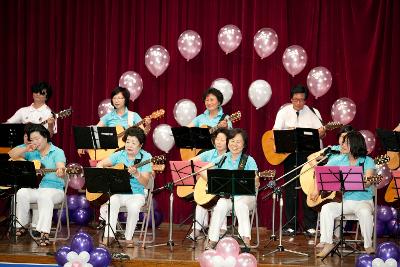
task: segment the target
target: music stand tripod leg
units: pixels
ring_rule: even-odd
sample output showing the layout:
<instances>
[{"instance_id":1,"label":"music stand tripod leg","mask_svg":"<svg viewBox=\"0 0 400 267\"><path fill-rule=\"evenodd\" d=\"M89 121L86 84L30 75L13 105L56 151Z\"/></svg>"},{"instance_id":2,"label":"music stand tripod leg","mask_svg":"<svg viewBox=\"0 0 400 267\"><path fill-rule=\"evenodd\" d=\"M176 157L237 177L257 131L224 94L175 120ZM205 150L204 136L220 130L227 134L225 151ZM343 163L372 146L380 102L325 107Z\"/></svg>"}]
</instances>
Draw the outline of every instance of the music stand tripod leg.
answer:
<instances>
[{"instance_id":1,"label":"music stand tripod leg","mask_svg":"<svg viewBox=\"0 0 400 267\"><path fill-rule=\"evenodd\" d=\"M108 220L104 228L104 232L103 236L104 238L105 231L108 231L107 238L107 244L106 242L107 247L110 246L110 229L113 234L115 239L120 249L122 249L122 245L121 244L116 236L116 233L112 227L110 223L110 208L111 192L108 192L108 197L109 195L107 206L107 212L108 212L107 216ZM110 189L110 186L109 187Z\"/></svg>"},{"instance_id":2,"label":"music stand tripod leg","mask_svg":"<svg viewBox=\"0 0 400 267\"><path fill-rule=\"evenodd\" d=\"M204 225L199 222L196 218L196 206L197 206L196 202L193 201L192 214L189 216L192 218L192 222L191 226L186 233L184 238L182 240L182 245L184 242L190 234L189 234L192 229L193 233L193 238L190 237L190 238L192 242L192 249L195 249L195 244L197 241L196 229L196 225L199 225L201 229L200 231L203 232L204 235L206 235L206 231Z\"/></svg>"}]
</instances>

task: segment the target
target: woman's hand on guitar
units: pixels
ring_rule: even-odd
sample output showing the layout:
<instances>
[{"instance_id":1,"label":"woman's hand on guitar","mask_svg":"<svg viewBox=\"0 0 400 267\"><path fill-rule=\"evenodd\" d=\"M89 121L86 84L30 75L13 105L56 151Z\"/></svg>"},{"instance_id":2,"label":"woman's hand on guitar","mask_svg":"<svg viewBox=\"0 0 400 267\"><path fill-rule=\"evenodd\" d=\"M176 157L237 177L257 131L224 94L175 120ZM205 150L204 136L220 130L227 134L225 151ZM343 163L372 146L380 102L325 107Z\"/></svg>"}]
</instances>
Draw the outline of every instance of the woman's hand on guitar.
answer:
<instances>
[{"instance_id":1,"label":"woman's hand on guitar","mask_svg":"<svg viewBox=\"0 0 400 267\"><path fill-rule=\"evenodd\" d=\"M65 168L57 168L56 173L57 176L59 177L63 177L65 174Z\"/></svg>"},{"instance_id":2,"label":"woman's hand on guitar","mask_svg":"<svg viewBox=\"0 0 400 267\"><path fill-rule=\"evenodd\" d=\"M222 120L222 121L218 123L218 128L227 128L228 126L228 124L226 120Z\"/></svg>"},{"instance_id":3,"label":"woman's hand on guitar","mask_svg":"<svg viewBox=\"0 0 400 267\"><path fill-rule=\"evenodd\" d=\"M310 194L310 199L314 201L315 201L319 198L318 197L320 194L318 190L316 190Z\"/></svg>"},{"instance_id":4,"label":"woman's hand on guitar","mask_svg":"<svg viewBox=\"0 0 400 267\"><path fill-rule=\"evenodd\" d=\"M131 167L127 167L129 168L127 169L130 174L136 177L140 176L139 175L139 173L137 169L137 168L130 166Z\"/></svg>"}]
</instances>

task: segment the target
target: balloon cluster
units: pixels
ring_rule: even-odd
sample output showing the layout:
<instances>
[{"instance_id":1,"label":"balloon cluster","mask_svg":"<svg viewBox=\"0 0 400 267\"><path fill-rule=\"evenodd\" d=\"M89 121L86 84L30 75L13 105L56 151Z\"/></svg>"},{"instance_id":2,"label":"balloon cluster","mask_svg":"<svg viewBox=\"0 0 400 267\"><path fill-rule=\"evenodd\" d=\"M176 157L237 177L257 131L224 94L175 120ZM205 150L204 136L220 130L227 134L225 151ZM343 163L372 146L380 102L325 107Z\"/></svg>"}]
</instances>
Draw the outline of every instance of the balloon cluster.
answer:
<instances>
[{"instance_id":1,"label":"balloon cluster","mask_svg":"<svg viewBox=\"0 0 400 267\"><path fill-rule=\"evenodd\" d=\"M162 223L163 219L163 214L157 207L157 203L155 199L153 199L153 202L155 227L157 227ZM119 222L126 222L127 220L127 212L119 212L118 217ZM139 222L145 223L145 217L143 212L140 212L139 215ZM149 227L152 227L152 216L150 216L149 223Z\"/></svg>"},{"instance_id":2,"label":"balloon cluster","mask_svg":"<svg viewBox=\"0 0 400 267\"><path fill-rule=\"evenodd\" d=\"M230 237L225 237L219 241L217 245L216 250L211 249L203 252L198 259L201 267L215 267L224 266L247 267L253 267L257 266L257 260L252 254L248 253L240 253L240 248L238 242L234 239Z\"/></svg>"},{"instance_id":3,"label":"balloon cluster","mask_svg":"<svg viewBox=\"0 0 400 267\"><path fill-rule=\"evenodd\" d=\"M67 198L68 208L71 222L74 222L79 225L87 225L90 221L92 217L92 210L90 209L90 205L88 201L84 195L68 195ZM66 216L65 209L64 209L61 214L61 220L62 224L66 224ZM53 220L58 220L58 213L56 212L54 213L53 214Z\"/></svg>"},{"instance_id":4,"label":"balloon cluster","mask_svg":"<svg viewBox=\"0 0 400 267\"><path fill-rule=\"evenodd\" d=\"M400 232L400 222L397 217L397 211L395 208L386 206L378 206L376 211L377 221L375 229L376 227L376 232L378 237L380 237L384 235L397 236Z\"/></svg>"},{"instance_id":5,"label":"balloon cluster","mask_svg":"<svg viewBox=\"0 0 400 267\"><path fill-rule=\"evenodd\" d=\"M105 248L100 247L94 248L93 240L91 236L84 232L78 232L72 239L70 246L64 246L58 249L55 255L55 259L59 266L63 266L68 267L72 266L81 267L101 267L108 266L111 262L111 256L108 250Z\"/></svg>"},{"instance_id":6,"label":"balloon cluster","mask_svg":"<svg viewBox=\"0 0 400 267\"><path fill-rule=\"evenodd\" d=\"M356 258L356 262L355 266L358 267L397 267L397 262L400 261L400 248L393 242L385 242L378 245L376 249L376 254L374 255L364 254L360 255Z\"/></svg>"},{"instance_id":7,"label":"balloon cluster","mask_svg":"<svg viewBox=\"0 0 400 267\"><path fill-rule=\"evenodd\" d=\"M74 169L76 173L73 173L69 174L69 181L68 186L74 189L79 190L85 185L85 179L84 175L83 168L80 164L74 163L70 163L66 166L68 170L69 169Z\"/></svg>"}]
</instances>

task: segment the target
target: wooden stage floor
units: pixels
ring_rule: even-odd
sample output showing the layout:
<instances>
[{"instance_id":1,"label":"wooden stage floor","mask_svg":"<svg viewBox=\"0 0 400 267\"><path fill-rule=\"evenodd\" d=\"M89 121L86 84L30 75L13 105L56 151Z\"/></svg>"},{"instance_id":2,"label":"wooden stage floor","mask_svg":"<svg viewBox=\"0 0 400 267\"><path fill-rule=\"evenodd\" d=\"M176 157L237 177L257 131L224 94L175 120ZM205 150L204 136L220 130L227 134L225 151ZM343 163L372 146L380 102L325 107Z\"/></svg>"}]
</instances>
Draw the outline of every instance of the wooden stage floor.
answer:
<instances>
[{"instance_id":1,"label":"wooden stage floor","mask_svg":"<svg viewBox=\"0 0 400 267\"><path fill-rule=\"evenodd\" d=\"M189 227L190 226L184 224L180 229L178 225L174 225L173 237L175 245L172 253L166 246L145 249L141 247L119 249L115 243L109 248L110 252L122 252L130 255L130 260L121 261L113 260L112 266L139 266L143 267L150 266L199 266L197 259L203 250L203 240L200 240L194 249L192 249L192 242L188 240L182 241ZM257 259L260 266L272 266L276 265L293 266L354 266L356 254L351 255L341 259L337 256L333 257L329 257L323 262L319 259L315 259L314 238L310 238L300 234L295 237L283 237L283 244L286 249L298 251L309 254L309 257L301 256L287 252L280 252L265 256L262 255L277 248L278 243L274 241L266 246L271 233L264 228L260 228L261 243L258 249L252 249L251 252ZM55 263L54 252L63 245L69 245L71 240L63 241L45 248L39 247L26 236L19 239L17 243L14 243L4 236L0 241L0 262L50 263ZM156 244L162 243L168 241L168 224L164 223L156 231ZM97 247L99 238L99 232L90 227L84 227L81 229L92 235ZM76 226L71 226L71 236L80 229ZM0 234L4 233L3 227Z\"/></svg>"}]
</instances>

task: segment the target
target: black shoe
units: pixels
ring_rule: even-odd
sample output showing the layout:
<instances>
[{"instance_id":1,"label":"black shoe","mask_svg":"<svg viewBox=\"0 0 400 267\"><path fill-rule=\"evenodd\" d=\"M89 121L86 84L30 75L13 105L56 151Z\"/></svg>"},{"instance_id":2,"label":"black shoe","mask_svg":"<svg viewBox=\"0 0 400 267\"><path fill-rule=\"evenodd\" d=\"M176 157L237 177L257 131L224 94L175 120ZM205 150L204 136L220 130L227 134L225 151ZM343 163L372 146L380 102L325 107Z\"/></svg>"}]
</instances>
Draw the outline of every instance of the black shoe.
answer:
<instances>
[{"instance_id":1,"label":"black shoe","mask_svg":"<svg viewBox=\"0 0 400 267\"><path fill-rule=\"evenodd\" d=\"M290 228L286 228L282 230L282 234L286 236L295 236L295 232L294 229Z\"/></svg>"},{"instance_id":2,"label":"black shoe","mask_svg":"<svg viewBox=\"0 0 400 267\"><path fill-rule=\"evenodd\" d=\"M42 235L41 234L40 232L36 230L32 230L32 235L34 238L38 238Z\"/></svg>"},{"instance_id":3,"label":"black shoe","mask_svg":"<svg viewBox=\"0 0 400 267\"><path fill-rule=\"evenodd\" d=\"M101 230L105 228L106 222L105 220L99 220L99 222L97 226L96 227L97 230Z\"/></svg>"}]
</instances>

